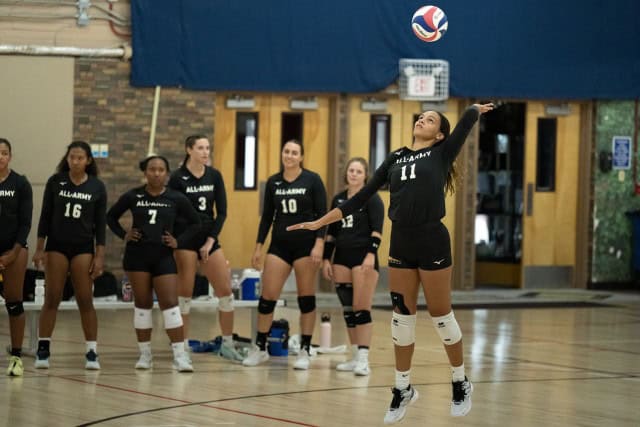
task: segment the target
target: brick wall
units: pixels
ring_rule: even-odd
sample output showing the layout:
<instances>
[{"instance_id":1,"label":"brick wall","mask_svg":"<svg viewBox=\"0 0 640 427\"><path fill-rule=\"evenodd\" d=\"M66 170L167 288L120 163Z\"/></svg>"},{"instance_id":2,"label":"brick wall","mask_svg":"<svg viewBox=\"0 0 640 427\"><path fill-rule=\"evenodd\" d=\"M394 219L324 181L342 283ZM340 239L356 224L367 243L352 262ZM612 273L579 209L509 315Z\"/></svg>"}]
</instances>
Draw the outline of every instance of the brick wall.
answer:
<instances>
[{"instance_id":1,"label":"brick wall","mask_svg":"<svg viewBox=\"0 0 640 427\"><path fill-rule=\"evenodd\" d=\"M142 183L142 175L138 168L138 163L147 153L155 92L153 88L134 88L129 85L130 63L115 60L81 59L75 63L74 113L73 137L93 143L109 143L109 158L97 160L100 176L108 189L109 207L127 190ZM183 141L187 135L195 133L213 135L215 92L196 92L173 88L161 88L154 152L167 156L173 169L177 167L184 157ZM121 261L125 244L108 230L107 239L106 268L120 277L122 270Z\"/></svg>"}]
</instances>

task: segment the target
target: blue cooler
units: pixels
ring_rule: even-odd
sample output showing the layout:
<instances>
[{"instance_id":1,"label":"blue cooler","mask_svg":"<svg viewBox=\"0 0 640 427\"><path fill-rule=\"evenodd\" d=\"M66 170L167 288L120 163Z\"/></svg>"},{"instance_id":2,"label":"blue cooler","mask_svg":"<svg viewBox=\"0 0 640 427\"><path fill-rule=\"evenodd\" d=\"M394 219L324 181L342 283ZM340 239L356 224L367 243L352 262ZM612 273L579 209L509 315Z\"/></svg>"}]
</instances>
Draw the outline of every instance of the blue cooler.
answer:
<instances>
[{"instance_id":1,"label":"blue cooler","mask_svg":"<svg viewBox=\"0 0 640 427\"><path fill-rule=\"evenodd\" d=\"M267 340L267 349L270 356L288 356L289 325L288 321L285 319L281 319L272 322L272 325Z\"/></svg>"},{"instance_id":2,"label":"blue cooler","mask_svg":"<svg viewBox=\"0 0 640 427\"><path fill-rule=\"evenodd\" d=\"M241 282L241 300L258 300L260 295L259 287L260 283L260 272L254 269L246 269L242 271Z\"/></svg>"}]
</instances>

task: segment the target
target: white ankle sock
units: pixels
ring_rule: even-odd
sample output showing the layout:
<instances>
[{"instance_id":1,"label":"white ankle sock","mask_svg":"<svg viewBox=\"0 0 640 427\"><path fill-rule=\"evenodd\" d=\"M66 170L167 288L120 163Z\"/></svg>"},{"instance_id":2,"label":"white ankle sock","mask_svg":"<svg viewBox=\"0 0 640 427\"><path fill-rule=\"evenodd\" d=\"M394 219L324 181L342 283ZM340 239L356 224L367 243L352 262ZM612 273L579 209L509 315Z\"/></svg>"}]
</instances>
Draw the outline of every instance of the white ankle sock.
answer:
<instances>
[{"instance_id":1,"label":"white ankle sock","mask_svg":"<svg viewBox=\"0 0 640 427\"><path fill-rule=\"evenodd\" d=\"M226 335L222 336L222 343L225 345L229 346L233 346L233 336L231 335Z\"/></svg>"},{"instance_id":2,"label":"white ankle sock","mask_svg":"<svg viewBox=\"0 0 640 427\"><path fill-rule=\"evenodd\" d=\"M363 360L368 360L369 349L361 348L363 349L358 349L358 357L357 355L358 360L365 359Z\"/></svg>"},{"instance_id":3,"label":"white ankle sock","mask_svg":"<svg viewBox=\"0 0 640 427\"><path fill-rule=\"evenodd\" d=\"M400 390L404 390L408 388L410 384L410 370L404 371L400 371L396 370L395 373L395 388L396 388Z\"/></svg>"},{"instance_id":4,"label":"white ankle sock","mask_svg":"<svg viewBox=\"0 0 640 427\"><path fill-rule=\"evenodd\" d=\"M97 354L97 342L95 341L86 341L86 351L87 353L93 350L93 352Z\"/></svg>"},{"instance_id":5,"label":"white ankle sock","mask_svg":"<svg viewBox=\"0 0 640 427\"><path fill-rule=\"evenodd\" d=\"M176 358L180 356L185 353L185 350L184 341L178 341L180 342L171 343L171 345L173 352L174 358Z\"/></svg>"},{"instance_id":6,"label":"white ankle sock","mask_svg":"<svg viewBox=\"0 0 640 427\"><path fill-rule=\"evenodd\" d=\"M453 382L457 382L464 381L465 377L465 371L464 364L461 365L457 367L451 367L452 375L452 380Z\"/></svg>"},{"instance_id":7,"label":"white ankle sock","mask_svg":"<svg viewBox=\"0 0 640 427\"><path fill-rule=\"evenodd\" d=\"M150 341L148 342L138 342L140 353L146 353L150 354L151 352L151 343Z\"/></svg>"}]
</instances>

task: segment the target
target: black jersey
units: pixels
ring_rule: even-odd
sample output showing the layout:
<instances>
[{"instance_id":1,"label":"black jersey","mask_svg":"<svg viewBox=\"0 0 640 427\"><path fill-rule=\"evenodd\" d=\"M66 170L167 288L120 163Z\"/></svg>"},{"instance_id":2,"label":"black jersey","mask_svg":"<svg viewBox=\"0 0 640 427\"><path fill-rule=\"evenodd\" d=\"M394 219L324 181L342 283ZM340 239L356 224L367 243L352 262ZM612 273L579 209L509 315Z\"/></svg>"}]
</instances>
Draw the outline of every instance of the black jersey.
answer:
<instances>
[{"instance_id":1,"label":"black jersey","mask_svg":"<svg viewBox=\"0 0 640 427\"><path fill-rule=\"evenodd\" d=\"M182 194L168 187L161 195L154 196L148 193L143 186L128 191L120 197L118 201L110 208L107 214L108 227L118 236L124 240L126 232L119 222L120 217L129 209L132 214L133 220L132 227L140 230L142 236L138 243L163 244L162 238L165 232L174 233L175 222L178 217L182 217L188 225L187 229L175 238L182 244L182 239L189 239L201 229L200 221L198 215L187 198ZM136 244L131 241L126 244Z\"/></svg>"},{"instance_id":2,"label":"black jersey","mask_svg":"<svg viewBox=\"0 0 640 427\"><path fill-rule=\"evenodd\" d=\"M202 230L210 236L217 240L227 215L227 206L226 193L223 179L221 173L217 170L209 166L205 166L205 171L202 177L198 178L193 175L186 166L183 165L171 175L168 186L182 193L188 198L192 205L196 210L202 223ZM176 224L176 232L179 233L183 232L187 226L183 219L179 218Z\"/></svg>"},{"instance_id":3,"label":"black jersey","mask_svg":"<svg viewBox=\"0 0 640 427\"><path fill-rule=\"evenodd\" d=\"M264 197L263 212L257 238L257 243L264 243L270 227L273 222L272 239L305 239L314 235L323 239L326 230L322 228L316 231L306 230L296 230L288 233L285 227L298 223L312 221L324 215L326 211L326 191L320 176L314 172L304 169L301 173L293 182L289 182L284 179L282 171L268 178Z\"/></svg>"},{"instance_id":4,"label":"black jersey","mask_svg":"<svg viewBox=\"0 0 640 427\"><path fill-rule=\"evenodd\" d=\"M17 243L26 247L27 240L31 225L33 205L31 185L25 177L11 170L6 179L0 183L0 246L5 247L11 247Z\"/></svg>"},{"instance_id":5,"label":"black jersey","mask_svg":"<svg viewBox=\"0 0 640 427\"><path fill-rule=\"evenodd\" d=\"M465 112L449 137L429 147L414 151L406 147L393 151L377 170L372 178L363 189L339 207L345 217L364 205L369 198L385 183L389 183L390 197L390 205L388 211L389 218L395 223L402 226L411 226L428 223L439 222L445 215L445 184L448 171L479 116L479 111L474 107L469 107Z\"/></svg>"},{"instance_id":6,"label":"black jersey","mask_svg":"<svg viewBox=\"0 0 640 427\"><path fill-rule=\"evenodd\" d=\"M71 180L68 172L61 172L50 177L45 187L42 207L38 229L38 237L43 238L47 237L58 242L73 243L83 243L95 240L96 245L105 245L107 193L103 182L93 175L89 175L86 181L79 185L75 185Z\"/></svg>"},{"instance_id":7,"label":"black jersey","mask_svg":"<svg viewBox=\"0 0 640 427\"><path fill-rule=\"evenodd\" d=\"M382 229L384 220L384 205L382 200L378 194L374 194L366 203L366 205L345 217L338 222L333 223L329 226L328 235L333 236L337 248L353 248L367 246L370 244L371 233L374 232L382 233ZM347 200L347 191L345 190L334 197L332 203L331 208L337 207Z\"/></svg>"}]
</instances>

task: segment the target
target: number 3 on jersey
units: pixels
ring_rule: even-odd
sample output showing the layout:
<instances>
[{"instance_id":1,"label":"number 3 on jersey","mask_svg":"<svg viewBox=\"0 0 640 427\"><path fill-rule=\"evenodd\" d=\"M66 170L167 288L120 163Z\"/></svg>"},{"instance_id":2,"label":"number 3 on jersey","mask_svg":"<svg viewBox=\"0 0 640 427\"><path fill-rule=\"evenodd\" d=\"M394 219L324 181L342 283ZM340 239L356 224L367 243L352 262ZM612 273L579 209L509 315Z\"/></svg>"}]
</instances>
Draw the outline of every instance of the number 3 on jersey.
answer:
<instances>
[{"instance_id":1,"label":"number 3 on jersey","mask_svg":"<svg viewBox=\"0 0 640 427\"><path fill-rule=\"evenodd\" d=\"M71 202L67 202L65 206L66 207L64 216L67 217L80 218L81 214L82 205L80 204L72 204Z\"/></svg>"},{"instance_id":2,"label":"number 3 on jersey","mask_svg":"<svg viewBox=\"0 0 640 427\"><path fill-rule=\"evenodd\" d=\"M198 209L201 211L205 211L206 209L206 197L202 196L198 198Z\"/></svg>"},{"instance_id":3,"label":"number 3 on jersey","mask_svg":"<svg viewBox=\"0 0 640 427\"><path fill-rule=\"evenodd\" d=\"M414 163L410 165L410 174L408 178L407 179L406 171L407 165L402 166L401 171L402 172L401 177L401 181L404 181L408 179L415 179L416 177L415 170L416 164Z\"/></svg>"},{"instance_id":4,"label":"number 3 on jersey","mask_svg":"<svg viewBox=\"0 0 640 427\"><path fill-rule=\"evenodd\" d=\"M283 199L281 203L282 203L282 212L285 214L292 213L296 213L297 211L297 203L296 199Z\"/></svg>"}]
</instances>

